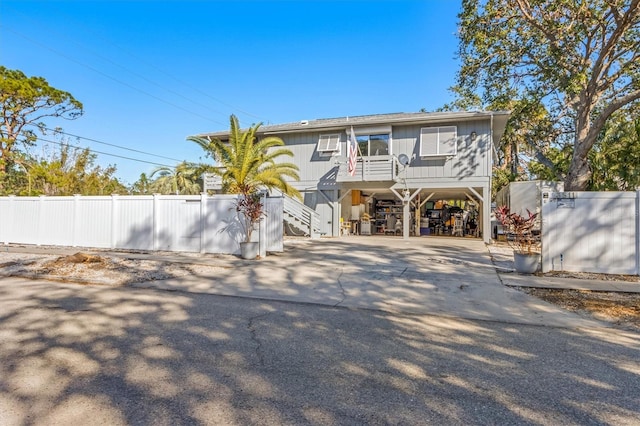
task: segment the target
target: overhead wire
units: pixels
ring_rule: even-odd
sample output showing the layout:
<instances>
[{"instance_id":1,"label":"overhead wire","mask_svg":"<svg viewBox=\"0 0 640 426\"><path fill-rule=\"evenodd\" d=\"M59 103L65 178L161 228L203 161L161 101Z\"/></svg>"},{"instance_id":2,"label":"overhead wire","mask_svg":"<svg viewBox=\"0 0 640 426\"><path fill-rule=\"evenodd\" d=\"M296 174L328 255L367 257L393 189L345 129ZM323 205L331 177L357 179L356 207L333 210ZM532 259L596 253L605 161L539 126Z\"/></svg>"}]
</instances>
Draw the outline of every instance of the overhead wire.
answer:
<instances>
[{"instance_id":1,"label":"overhead wire","mask_svg":"<svg viewBox=\"0 0 640 426\"><path fill-rule=\"evenodd\" d=\"M143 94L161 102L203 119L219 124L225 124L221 122L210 118L175 104L145 91L123 81L109 75L91 66L73 58L59 51L32 39L19 32L7 27L6 25L0 24L1 27L28 41L65 58L70 61L80 65L117 83Z\"/></svg>"},{"instance_id":2,"label":"overhead wire","mask_svg":"<svg viewBox=\"0 0 640 426\"><path fill-rule=\"evenodd\" d=\"M94 72L117 83L178 109L209 121L221 124L223 123L182 107L152 94L97 69L58 50L44 44L0 23L0 26L18 36L32 43L50 51L70 61L89 69ZM259 118L255 115L240 109L210 95L172 75L114 44L107 40L110 44L176 81L215 101L230 107L246 115ZM71 133L58 129L51 129L44 126L44 129L57 133L125 150L168 160L179 162L186 161L177 159L130 148ZM205 105L193 100L173 90L169 89L122 65L93 51L88 50L99 58L110 63L155 86L165 90L186 100L204 107L214 112L221 113ZM66 145L81 149L86 149L94 153L158 166L174 168L166 164L100 151L87 147L74 146L67 143ZM64 146L65 142L56 141L39 137L40 141Z\"/></svg>"},{"instance_id":3,"label":"overhead wire","mask_svg":"<svg viewBox=\"0 0 640 426\"><path fill-rule=\"evenodd\" d=\"M151 156L164 159L181 162L182 160L151 153L139 150L118 145L110 143L97 140L92 138L81 136L60 130L61 129L53 129L43 126L42 128L51 132L73 137L113 147L129 151Z\"/></svg>"},{"instance_id":4,"label":"overhead wire","mask_svg":"<svg viewBox=\"0 0 640 426\"><path fill-rule=\"evenodd\" d=\"M63 147L66 146L83 150L87 150L93 153L105 155L148 164L164 167L171 168L177 167L161 163L143 160L120 155L116 154L108 153L100 151L87 147L78 146L63 142L53 140L45 139L47 138L38 137L38 140L43 142L56 144Z\"/></svg>"},{"instance_id":5,"label":"overhead wire","mask_svg":"<svg viewBox=\"0 0 640 426\"><path fill-rule=\"evenodd\" d=\"M260 119L260 117L241 109L222 100L212 96L196 87L163 70L151 63L139 57L133 53L119 46L107 39L89 29L85 25L84 29L119 50L136 59L140 62L167 76L177 82L204 96L245 115L255 118ZM72 39L73 43L88 50L91 53L101 59L110 63L155 86L167 91L188 101L196 104L219 114L225 114L220 111L213 109L209 106L189 98L174 90L163 86L151 80L145 76L134 71L84 46ZM30 16L23 13L18 10L14 9L12 10L33 21ZM61 34L60 32L44 27L48 31L54 33ZM9 30L19 35L15 30Z\"/></svg>"}]
</instances>

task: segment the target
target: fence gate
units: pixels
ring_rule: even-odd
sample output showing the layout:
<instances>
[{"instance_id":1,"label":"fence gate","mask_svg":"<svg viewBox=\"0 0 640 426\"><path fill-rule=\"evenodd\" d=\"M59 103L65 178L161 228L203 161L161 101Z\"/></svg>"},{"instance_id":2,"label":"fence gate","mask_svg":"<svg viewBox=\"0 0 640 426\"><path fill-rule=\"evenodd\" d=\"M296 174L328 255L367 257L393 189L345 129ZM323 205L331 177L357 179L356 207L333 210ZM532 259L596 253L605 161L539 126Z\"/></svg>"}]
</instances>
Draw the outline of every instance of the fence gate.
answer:
<instances>
[{"instance_id":1,"label":"fence gate","mask_svg":"<svg viewBox=\"0 0 640 426\"><path fill-rule=\"evenodd\" d=\"M571 192L547 193L543 194L542 219L542 264L543 272L563 270L567 271L639 275L639 200L640 191L637 192Z\"/></svg>"}]
</instances>

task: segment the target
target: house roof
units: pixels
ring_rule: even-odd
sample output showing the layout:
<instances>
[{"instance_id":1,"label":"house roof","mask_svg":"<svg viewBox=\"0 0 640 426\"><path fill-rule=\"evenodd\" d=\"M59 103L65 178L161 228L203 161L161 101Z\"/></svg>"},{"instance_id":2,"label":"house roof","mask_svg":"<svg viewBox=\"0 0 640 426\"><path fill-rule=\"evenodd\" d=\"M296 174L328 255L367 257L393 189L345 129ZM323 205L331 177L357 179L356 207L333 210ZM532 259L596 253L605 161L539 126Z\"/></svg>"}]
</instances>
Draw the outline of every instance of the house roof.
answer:
<instances>
[{"instance_id":1,"label":"house roof","mask_svg":"<svg viewBox=\"0 0 640 426\"><path fill-rule=\"evenodd\" d=\"M479 120L493 118L493 135L494 143L498 142L504 131L510 112L506 111L463 111L461 112L437 112L395 113L320 119L306 120L290 123L261 126L256 134L263 135L290 133L300 133L337 130L343 130L350 126L383 125L416 124L434 124L448 122L455 122ZM223 139L228 136L229 130L216 132L199 134L198 136L217 138Z\"/></svg>"}]
</instances>

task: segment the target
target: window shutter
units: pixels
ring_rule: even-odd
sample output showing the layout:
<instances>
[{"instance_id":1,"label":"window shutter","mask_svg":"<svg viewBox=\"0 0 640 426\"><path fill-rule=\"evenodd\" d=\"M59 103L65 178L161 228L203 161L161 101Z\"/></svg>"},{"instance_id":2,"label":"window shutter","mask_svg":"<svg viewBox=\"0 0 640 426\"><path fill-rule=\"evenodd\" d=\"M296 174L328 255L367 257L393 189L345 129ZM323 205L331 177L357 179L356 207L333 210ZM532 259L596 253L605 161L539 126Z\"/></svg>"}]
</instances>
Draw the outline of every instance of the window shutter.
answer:
<instances>
[{"instance_id":1,"label":"window shutter","mask_svg":"<svg viewBox=\"0 0 640 426\"><path fill-rule=\"evenodd\" d=\"M420 156L455 156L457 152L457 130L456 126L447 126L445 127L431 127L421 128L420 139Z\"/></svg>"},{"instance_id":2,"label":"window shutter","mask_svg":"<svg viewBox=\"0 0 640 426\"><path fill-rule=\"evenodd\" d=\"M421 133L420 156L431 156L438 155L438 128L430 127L432 128L422 128Z\"/></svg>"},{"instance_id":3,"label":"window shutter","mask_svg":"<svg viewBox=\"0 0 640 426\"><path fill-rule=\"evenodd\" d=\"M325 135L320 135L318 144L317 148L318 152L334 152L339 150L339 144L340 138L339 134L329 134Z\"/></svg>"},{"instance_id":4,"label":"window shutter","mask_svg":"<svg viewBox=\"0 0 640 426\"><path fill-rule=\"evenodd\" d=\"M456 155L457 149L457 139L456 130L457 130L455 126L451 126L447 127L439 127L439 154L441 155L452 156Z\"/></svg>"}]
</instances>

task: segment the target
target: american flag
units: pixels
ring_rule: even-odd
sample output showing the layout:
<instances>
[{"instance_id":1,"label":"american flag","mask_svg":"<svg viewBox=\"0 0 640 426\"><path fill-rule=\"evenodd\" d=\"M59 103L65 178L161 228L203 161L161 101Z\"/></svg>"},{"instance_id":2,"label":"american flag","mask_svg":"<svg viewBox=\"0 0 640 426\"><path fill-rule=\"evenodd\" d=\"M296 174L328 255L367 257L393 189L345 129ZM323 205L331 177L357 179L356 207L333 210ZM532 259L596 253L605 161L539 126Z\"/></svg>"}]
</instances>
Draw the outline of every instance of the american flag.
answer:
<instances>
[{"instance_id":1,"label":"american flag","mask_svg":"<svg viewBox=\"0 0 640 426\"><path fill-rule=\"evenodd\" d=\"M357 143L354 131L351 125L351 131L348 143L349 147L348 154L348 168L347 170L350 176L355 176L357 159Z\"/></svg>"}]
</instances>

